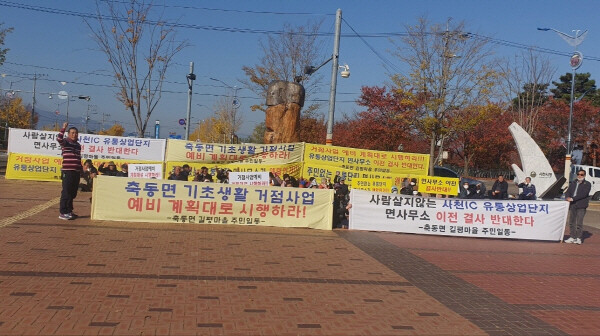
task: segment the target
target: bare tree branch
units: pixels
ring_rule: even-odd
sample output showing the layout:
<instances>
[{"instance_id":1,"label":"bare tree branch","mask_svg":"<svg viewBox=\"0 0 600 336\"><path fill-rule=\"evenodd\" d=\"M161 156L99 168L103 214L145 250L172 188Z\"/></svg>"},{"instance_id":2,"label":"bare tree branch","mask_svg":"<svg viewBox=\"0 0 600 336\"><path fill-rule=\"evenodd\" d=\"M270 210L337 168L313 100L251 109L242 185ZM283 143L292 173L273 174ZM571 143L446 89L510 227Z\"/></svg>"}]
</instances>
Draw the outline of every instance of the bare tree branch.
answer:
<instances>
[{"instance_id":1,"label":"bare tree branch","mask_svg":"<svg viewBox=\"0 0 600 336\"><path fill-rule=\"evenodd\" d=\"M552 79L556 71L556 67L552 66L548 58L535 53L530 50L516 57L513 61L506 59L501 65L504 85L502 86L504 97L509 102L507 109L511 114L513 119L531 135L532 135L536 127L541 109L546 102L549 94L548 89Z\"/></svg>"},{"instance_id":2,"label":"bare tree branch","mask_svg":"<svg viewBox=\"0 0 600 336\"><path fill-rule=\"evenodd\" d=\"M314 93L322 78L321 74L317 73L310 76L304 76L304 66L319 65L324 60L320 59L322 44L317 38L321 23L308 23L303 26L293 27L286 23L283 28L284 33L273 36L269 35L266 40L261 40L260 45L263 55L259 63L252 66L243 66L242 69L247 77L239 80L242 84L256 94L266 98L267 86L273 81L280 80L292 82L298 79L305 89L305 97L307 98ZM266 107L261 104L253 106L253 110L259 109L264 111ZM312 111L319 106L311 107Z\"/></svg>"},{"instance_id":3,"label":"bare tree branch","mask_svg":"<svg viewBox=\"0 0 600 336\"><path fill-rule=\"evenodd\" d=\"M187 41L175 41L175 29L171 26L166 26L162 20L150 20L152 2L148 3L142 0L130 0L126 2L106 1L97 1L97 17L94 22L85 20L99 48L105 55L113 70L115 83L118 88L117 97L131 113L134 119L138 135L143 137L152 113L161 99L162 88L166 72L174 56L188 45ZM103 8L108 13L103 15Z\"/></svg>"},{"instance_id":4,"label":"bare tree branch","mask_svg":"<svg viewBox=\"0 0 600 336\"><path fill-rule=\"evenodd\" d=\"M415 93L417 98L423 103L415 124L430 139L430 171L432 175L434 163L439 160L435 157L435 147L439 146L438 155L440 159L443 151L443 140L454 130L450 122L452 114L459 109L474 104L484 104L495 96L495 83L499 80L492 58L493 52L487 40L475 38L465 31L465 23L452 24L450 18L445 24L431 24L424 18L420 18L416 25L406 27L408 35L401 38L398 44L393 41L396 46L395 55L409 66L410 71L408 75L399 74L392 76L392 80L401 88Z\"/></svg>"}]
</instances>

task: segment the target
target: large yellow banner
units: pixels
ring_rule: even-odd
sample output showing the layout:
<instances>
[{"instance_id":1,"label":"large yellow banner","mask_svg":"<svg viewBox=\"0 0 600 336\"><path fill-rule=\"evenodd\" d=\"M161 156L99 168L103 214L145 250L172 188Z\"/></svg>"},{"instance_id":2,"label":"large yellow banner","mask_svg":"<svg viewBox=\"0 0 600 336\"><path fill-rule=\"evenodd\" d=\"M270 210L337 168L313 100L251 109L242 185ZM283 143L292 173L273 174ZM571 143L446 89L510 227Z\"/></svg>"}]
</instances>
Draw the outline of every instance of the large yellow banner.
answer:
<instances>
[{"instance_id":1,"label":"large yellow banner","mask_svg":"<svg viewBox=\"0 0 600 336\"><path fill-rule=\"evenodd\" d=\"M301 177L303 164L301 162L297 163L283 164L248 164L240 163L218 164L188 162L182 161L184 162L167 162L165 174L165 178L168 178L169 173L173 172L175 166L182 166L187 163L192 168L192 172L189 176L189 180L193 180L196 172L202 167L208 168L210 174L213 175L213 179L216 183L216 169L229 169L235 172L272 172L282 177L284 173L299 179Z\"/></svg>"},{"instance_id":2,"label":"large yellow banner","mask_svg":"<svg viewBox=\"0 0 600 336\"><path fill-rule=\"evenodd\" d=\"M392 180L391 181L390 189L392 185L398 186L400 189L401 187L403 179L419 176L417 174L399 173L387 173L373 172L368 170L369 167L358 166L353 170L349 170L333 166L325 165L319 165L311 163L304 163L302 174L305 178L314 177L320 182L322 178L329 178L333 184L336 175L347 178L346 179L345 183L351 187L355 187L355 179L368 179L374 181Z\"/></svg>"},{"instance_id":3,"label":"large yellow banner","mask_svg":"<svg viewBox=\"0 0 600 336\"><path fill-rule=\"evenodd\" d=\"M424 154L393 152L389 152L342 147L311 144L305 144L304 157L305 164L312 166L327 166L339 168L353 173L368 174L384 174L427 175L429 167L429 154Z\"/></svg>"},{"instance_id":4,"label":"large yellow banner","mask_svg":"<svg viewBox=\"0 0 600 336\"><path fill-rule=\"evenodd\" d=\"M459 182L458 178L437 177L427 176L419 176L417 179L418 191L422 193L435 194L453 195L454 196L458 195Z\"/></svg>"},{"instance_id":5,"label":"large yellow banner","mask_svg":"<svg viewBox=\"0 0 600 336\"><path fill-rule=\"evenodd\" d=\"M272 187L262 187L213 183L122 178L99 176L94 183L91 218L95 220L105 220L174 223L258 225L285 227L303 227L326 230L332 230L333 190Z\"/></svg>"},{"instance_id":6,"label":"large yellow banner","mask_svg":"<svg viewBox=\"0 0 600 336\"><path fill-rule=\"evenodd\" d=\"M7 164L6 179L18 179L44 181L61 181L61 176L62 158L54 156L47 156L30 154L10 153ZM106 166L110 161L114 162L120 172L122 164L137 163L161 164L163 163L158 161L124 160L126 159L118 160L98 159L92 161L97 169L103 162Z\"/></svg>"},{"instance_id":7,"label":"large yellow banner","mask_svg":"<svg viewBox=\"0 0 600 336\"><path fill-rule=\"evenodd\" d=\"M61 181L61 177L62 157L27 154L10 153L8 157L5 179L18 179L44 181Z\"/></svg>"},{"instance_id":8,"label":"large yellow banner","mask_svg":"<svg viewBox=\"0 0 600 336\"><path fill-rule=\"evenodd\" d=\"M166 161L213 163L218 164L231 163L235 162L249 164L284 164L302 161L304 144L300 143L268 144L211 144L182 140L168 139L167 146Z\"/></svg>"}]
</instances>

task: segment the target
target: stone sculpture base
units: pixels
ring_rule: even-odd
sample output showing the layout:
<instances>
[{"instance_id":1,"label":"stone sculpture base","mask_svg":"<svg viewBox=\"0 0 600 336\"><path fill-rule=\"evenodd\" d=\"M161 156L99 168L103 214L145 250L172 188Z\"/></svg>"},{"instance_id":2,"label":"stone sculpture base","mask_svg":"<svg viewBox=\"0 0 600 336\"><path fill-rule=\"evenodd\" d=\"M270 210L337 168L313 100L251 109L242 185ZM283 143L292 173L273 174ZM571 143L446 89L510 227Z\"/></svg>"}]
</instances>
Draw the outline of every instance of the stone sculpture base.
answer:
<instances>
[{"instance_id":1,"label":"stone sculpture base","mask_svg":"<svg viewBox=\"0 0 600 336\"><path fill-rule=\"evenodd\" d=\"M295 103L290 103L288 104L281 104L268 107L266 113L266 120L265 122L266 128L264 136L264 144L285 143L298 142L300 138L299 133L301 106Z\"/></svg>"}]
</instances>

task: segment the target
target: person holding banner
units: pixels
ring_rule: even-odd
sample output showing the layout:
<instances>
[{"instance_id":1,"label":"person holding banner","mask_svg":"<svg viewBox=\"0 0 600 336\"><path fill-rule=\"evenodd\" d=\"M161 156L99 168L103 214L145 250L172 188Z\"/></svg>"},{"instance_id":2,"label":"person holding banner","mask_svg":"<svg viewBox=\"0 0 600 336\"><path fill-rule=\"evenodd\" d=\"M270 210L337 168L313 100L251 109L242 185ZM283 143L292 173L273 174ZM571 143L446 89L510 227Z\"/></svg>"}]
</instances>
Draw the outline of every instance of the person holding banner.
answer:
<instances>
[{"instance_id":1,"label":"person holding banner","mask_svg":"<svg viewBox=\"0 0 600 336\"><path fill-rule=\"evenodd\" d=\"M61 147L61 154L63 159L61 171L62 187L60 202L60 210L59 219L66 220L73 220L78 216L73 213L73 200L77 195L80 179L83 169L81 162L81 146L78 141L78 130L74 127L70 127L67 133L67 137L63 136L69 123L65 122L57 136L57 140Z\"/></svg>"},{"instance_id":2,"label":"person holding banner","mask_svg":"<svg viewBox=\"0 0 600 336\"><path fill-rule=\"evenodd\" d=\"M91 192L93 188L93 183L94 179L98 174L98 170L95 168L91 159L87 159L84 163L84 167L82 176L85 182L80 184L81 190L82 191L84 191Z\"/></svg>"},{"instance_id":3,"label":"person holding banner","mask_svg":"<svg viewBox=\"0 0 600 336\"><path fill-rule=\"evenodd\" d=\"M565 240L565 243L583 244L581 239L583 232L583 219L586 213L590 198L589 194L591 189L591 183L585 180L586 173L584 169L577 172L577 179L571 182L570 183L565 196L566 201L570 202L569 207L569 217L570 235L569 239Z\"/></svg>"}]
</instances>

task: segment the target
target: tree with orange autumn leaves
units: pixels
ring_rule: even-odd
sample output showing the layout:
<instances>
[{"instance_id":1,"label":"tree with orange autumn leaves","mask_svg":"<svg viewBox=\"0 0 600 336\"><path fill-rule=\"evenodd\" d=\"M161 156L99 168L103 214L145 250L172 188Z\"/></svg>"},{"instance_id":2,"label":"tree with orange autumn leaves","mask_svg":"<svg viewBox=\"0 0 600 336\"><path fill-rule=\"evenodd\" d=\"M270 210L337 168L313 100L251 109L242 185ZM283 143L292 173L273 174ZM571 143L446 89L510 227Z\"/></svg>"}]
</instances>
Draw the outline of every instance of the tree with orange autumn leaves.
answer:
<instances>
[{"instance_id":1,"label":"tree with orange autumn leaves","mask_svg":"<svg viewBox=\"0 0 600 336\"><path fill-rule=\"evenodd\" d=\"M416 110L416 101L410 93L397 88L391 89L384 87L363 87L361 95L357 103L367 109L351 117L345 116L344 120L337 123L334 127L334 145L378 150L389 151L397 151L400 145L404 152L426 152L427 146L425 139L417 131L415 126Z\"/></svg>"},{"instance_id":2,"label":"tree with orange autumn leaves","mask_svg":"<svg viewBox=\"0 0 600 336\"><path fill-rule=\"evenodd\" d=\"M449 163L464 168L463 175L469 175L470 167L476 167L482 169L498 169L506 167L512 161L515 148L512 138L509 132L508 127L512 121L509 114L496 104L489 104L482 106L470 106L456 110L448 122L454 130L448 137L447 148L450 153Z\"/></svg>"},{"instance_id":3,"label":"tree with orange autumn leaves","mask_svg":"<svg viewBox=\"0 0 600 336\"><path fill-rule=\"evenodd\" d=\"M374 86L362 88L362 94L357 103L366 109L353 116L346 116L334 126L334 145L388 151L397 151L400 144L405 152L428 153L428 142L415 125L417 121L415 112L418 108L418 100L411 94L398 89ZM473 168L482 169L508 169L511 163L520 164L514 141L507 127L513 122L513 115L506 110L503 104L486 104L479 106L469 106L456 110L446 123L454 130L448 137L446 147L450 154L447 164L464 167L464 174L468 175ZM562 101L550 98L539 112L539 123L531 135L546 155L554 170L561 173L564 166L565 148L569 110L569 105ZM600 134L600 108L593 105L591 101L582 100L574 104L573 129L572 128L573 142L583 150L583 164L592 164L596 154L592 145L597 144Z\"/></svg>"}]
</instances>

